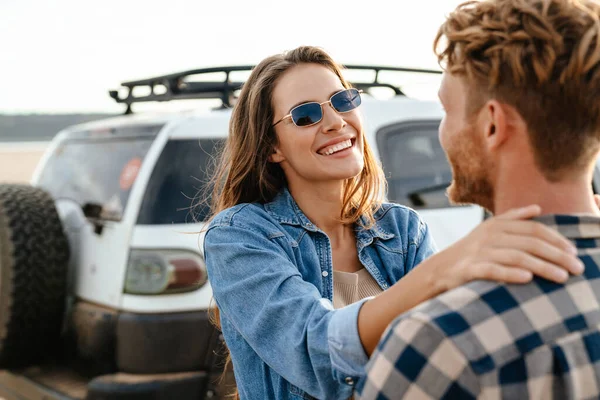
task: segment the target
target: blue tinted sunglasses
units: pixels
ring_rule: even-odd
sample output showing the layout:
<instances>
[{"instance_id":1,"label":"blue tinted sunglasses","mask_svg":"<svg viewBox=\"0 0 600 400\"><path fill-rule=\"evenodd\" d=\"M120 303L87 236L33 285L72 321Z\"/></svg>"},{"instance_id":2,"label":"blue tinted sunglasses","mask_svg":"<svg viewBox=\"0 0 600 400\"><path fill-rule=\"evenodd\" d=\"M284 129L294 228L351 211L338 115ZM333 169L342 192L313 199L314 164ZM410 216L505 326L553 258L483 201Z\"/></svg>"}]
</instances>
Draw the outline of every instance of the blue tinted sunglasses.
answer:
<instances>
[{"instance_id":1,"label":"blue tinted sunglasses","mask_svg":"<svg viewBox=\"0 0 600 400\"><path fill-rule=\"evenodd\" d=\"M343 90L334 94L328 101L322 103L314 102L308 102L297 106L292 109L289 114L285 116L275 123L273 127L287 118L291 118L293 123L299 127L306 127L316 124L322 120L323 116L323 111L322 106L329 103L338 113L345 113L353 110L361 105L361 95L362 91L352 88Z\"/></svg>"}]
</instances>

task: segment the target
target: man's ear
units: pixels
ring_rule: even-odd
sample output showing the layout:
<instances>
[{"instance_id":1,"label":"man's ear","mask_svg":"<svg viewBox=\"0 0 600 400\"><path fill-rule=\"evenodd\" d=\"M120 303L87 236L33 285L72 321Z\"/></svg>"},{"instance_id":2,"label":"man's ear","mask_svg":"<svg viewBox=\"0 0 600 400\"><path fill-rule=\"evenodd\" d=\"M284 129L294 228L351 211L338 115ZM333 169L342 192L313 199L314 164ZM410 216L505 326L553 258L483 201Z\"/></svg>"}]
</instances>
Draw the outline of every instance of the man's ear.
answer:
<instances>
[{"instance_id":1,"label":"man's ear","mask_svg":"<svg viewBox=\"0 0 600 400\"><path fill-rule=\"evenodd\" d=\"M490 150L494 150L500 147L509 137L510 133L508 127L508 121L509 117L506 110L505 105L495 100L490 100L485 104L482 119L483 117L484 131L484 137L487 145Z\"/></svg>"},{"instance_id":2,"label":"man's ear","mask_svg":"<svg viewBox=\"0 0 600 400\"><path fill-rule=\"evenodd\" d=\"M286 160L285 159L285 158L278 147L276 147L278 146L274 147L273 153L270 155L268 160L273 163L280 163Z\"/></svg>"}]
</instances>

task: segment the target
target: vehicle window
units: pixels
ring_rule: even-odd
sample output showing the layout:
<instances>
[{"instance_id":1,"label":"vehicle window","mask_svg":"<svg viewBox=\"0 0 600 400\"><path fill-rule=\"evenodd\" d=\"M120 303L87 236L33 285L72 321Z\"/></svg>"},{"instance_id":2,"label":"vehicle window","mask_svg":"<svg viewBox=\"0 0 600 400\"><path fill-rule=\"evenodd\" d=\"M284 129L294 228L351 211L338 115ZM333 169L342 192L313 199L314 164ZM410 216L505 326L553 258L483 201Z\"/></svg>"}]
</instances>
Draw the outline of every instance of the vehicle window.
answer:
<instances>
[{"instance_id":1,"label":"vehicle window","mask_svg":"<svg viewBox=\"0 0 600 400\"><path fill-rule=\"evenodd\" d=\"M417 121L419 122L402 123L384 128L377 133L377 143L389 189L388 194L388 200L414 208L441 208L451 206L445 192L452 179L452 173L444 152L439 142L438 135L439 121Z\"/></svg>"},{"instance_id":2,"label":"vehicle window","mask_svg":"<svg viewBox=\"0 0 600 400\"><path fill-rule=\"evenodd\" d=\"M155 166L144 196L138 219L138 224L182 224L205 220L209 213L210 200L205 198L199 205L199 194L205 195L206 185L210 179L209 172L216 153L225 139L215 139L187 140L170 140L165 146Z\"/></svg>"},{"instance_id":3,"label":"vehicle window","mask_svg":"<svg viewBox=\"0 0 600 400\"><path fill-rule=\"evenodd\" d=\"M144 159L153 141L154 137L129 137L93 139L76 139L66 140L58 146L50 157L40 176L39 186L45 189L56 199L68 199L76 202L81 206L91 203L101 206L103 210L103 215L112 220L120 220L126 207L131 189Z\"/></svg>"}]
</instances>

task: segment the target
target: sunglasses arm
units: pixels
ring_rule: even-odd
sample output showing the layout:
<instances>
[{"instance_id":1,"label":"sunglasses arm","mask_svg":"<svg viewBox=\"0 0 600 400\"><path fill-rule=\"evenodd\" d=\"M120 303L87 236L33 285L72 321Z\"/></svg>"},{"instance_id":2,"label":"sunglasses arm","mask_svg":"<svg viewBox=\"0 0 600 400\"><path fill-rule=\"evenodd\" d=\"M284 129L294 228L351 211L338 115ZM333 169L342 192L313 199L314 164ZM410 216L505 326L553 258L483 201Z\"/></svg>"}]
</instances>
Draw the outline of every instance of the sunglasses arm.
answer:
<instances>
[{"instance_id":1,"label":"sunglasses arm","mask_svg":"<svg viewBox=\"0 0 600 400\"><path fill-rule=\"evenodd\" d=\"M271 126L274 127L281 122L287 118L291 117L291 114L289 114L285 116L278 121L274 124Z\"/></svg>"}]
</instances>

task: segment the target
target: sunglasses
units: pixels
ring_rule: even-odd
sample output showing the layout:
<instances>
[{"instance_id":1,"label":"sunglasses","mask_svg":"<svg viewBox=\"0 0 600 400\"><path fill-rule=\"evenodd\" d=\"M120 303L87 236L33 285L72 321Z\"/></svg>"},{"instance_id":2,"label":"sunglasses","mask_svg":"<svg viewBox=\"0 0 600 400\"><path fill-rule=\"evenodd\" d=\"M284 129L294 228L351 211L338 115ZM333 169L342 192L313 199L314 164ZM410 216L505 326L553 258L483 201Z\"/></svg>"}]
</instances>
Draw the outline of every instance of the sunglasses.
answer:
<instances>
[{"instance_id":1,"label":"sunglasses","mask_svg":"<svg viewBox=\"0 0 600 400\"><path fill-rule=\"evenodd\" d=\"M292 109L289 114L285 116L275 123L273 127L287 118L291 118L293 123L299 127L307 127L319 123L323 117L323 110L322 106L329 103L336 112L341 113L345 113L353 110L361 105L361 95L362 91L352 88L343 90L334 94L328 101L322 103L314 102L308 102L297 106Z\"/></svg>"}]
</instances>

